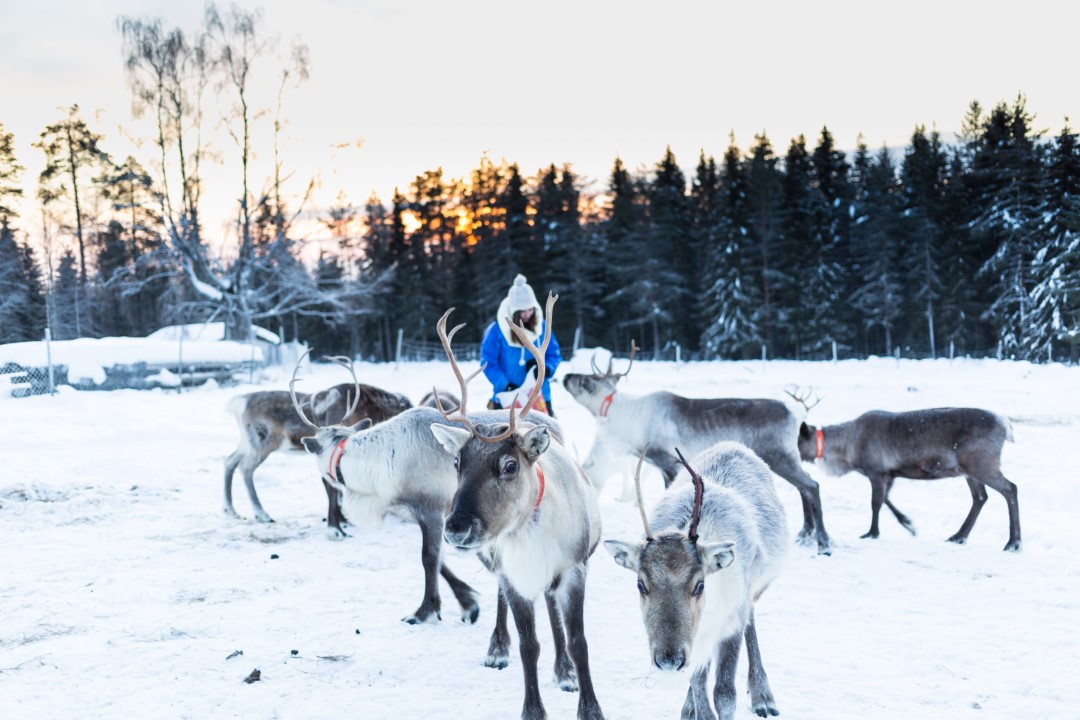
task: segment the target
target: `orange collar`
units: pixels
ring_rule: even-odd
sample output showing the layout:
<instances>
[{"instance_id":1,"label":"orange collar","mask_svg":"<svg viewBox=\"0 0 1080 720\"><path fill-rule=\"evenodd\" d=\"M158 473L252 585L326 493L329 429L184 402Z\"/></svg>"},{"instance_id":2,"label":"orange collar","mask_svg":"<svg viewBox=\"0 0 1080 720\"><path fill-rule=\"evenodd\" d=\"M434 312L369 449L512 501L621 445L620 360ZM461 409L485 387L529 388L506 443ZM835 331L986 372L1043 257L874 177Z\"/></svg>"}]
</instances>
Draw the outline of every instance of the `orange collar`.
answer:
<instances>
[{"instance_id":1,"label":"orange collar","mask_svg":"<svg viewBox=\"0 0 1080 720\"><path fill-rule=\"evenodd\" d=\"M825 446L824 441L824 433L822 429L817 429L815 433L815 443L816 459L823 459Z\"/></svg>"},{"instance_id":2,"label":"orange collar","mask_svg":"<svg viewBox=\"0 0 1080 720\"><path fill-rule=\"evenodd\" d=\"M534 465L539 482L539 492L534 507L534 513L538 511L540 505L544 495L545 487L545 479L544 474L540 465L537 463Z\"/></svg>"},{"instance_id":3,"label":"orange collar","mask_svg":"<svg viewBox=\"0 0 1080 720\"><path fill-rule=\"evenodd\" d=\"M331 454L328 466L327 476L331 479L342 482L339 471L339 467L341 459L344 453L344 447L350 438L343 438L337 445Z\"/></svg>"},{"instance_id":4,"label":"orange collar","mask_svg":"<svg viewBox=\"0 0 1080 720\"><path fill-rule=\"evenodd\" d=\"M604 398L601 403L598 414L601 417L606 417L610 408L613 398L615 391L611 393Z\"/></svg>"}]
</instances>

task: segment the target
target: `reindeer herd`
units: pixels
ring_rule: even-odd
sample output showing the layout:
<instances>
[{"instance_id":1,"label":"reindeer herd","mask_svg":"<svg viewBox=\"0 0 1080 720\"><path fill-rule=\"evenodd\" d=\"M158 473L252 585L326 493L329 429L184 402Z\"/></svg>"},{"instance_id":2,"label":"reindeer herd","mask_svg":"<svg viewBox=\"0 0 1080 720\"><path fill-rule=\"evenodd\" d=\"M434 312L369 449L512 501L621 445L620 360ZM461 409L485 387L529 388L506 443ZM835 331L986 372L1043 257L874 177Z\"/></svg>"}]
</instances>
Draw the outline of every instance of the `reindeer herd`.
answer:
<instances>
[{"instance_id":1,"label":"reindeer herd","mask_svg":"<svg viewBox=\"0 0 1080 720\"><path fill-rule=\"evenodd\" d=\"M915 526L887 497L896 477L930 480L964 475L972 492L972 509L951 542L965 543L992 486L1007 499L1010 525L1007 551L1021 549L1016 487L1000 473L1000 451L1013 432L1005 417L974 408L943 408L903 413L869 412L850 422L824 427L808 426L787 403L764 399L689 399L665 391L637 396L616 391L627 370L565 375L562 386L596 418L593 450L581 465L567 449L557 420L533 409L545 375L544 353L551 336L551 316L557 296L548 295L546 333L538 348L512 327L537 364L537 381L521 409L469 412L468 384L480 371L464 378L451 345L462 324L447 332L450 308L436 327L460 391L460 398L435 389L415 407L403 396L361 384L346 358L331 358L351 372L353 381L310 395L295 392L296 372L287 391L248 393L228 403L242 430L239 447L225 460L224 511L233 517L232 477L240 468L257 521L273 522L256 495L253 473L272 451L285 447L303 448L314 455L328 499L327 525L330 538L343 539L345 520L361 531L375 526L391 510L411 516L421 528L425 597L404 622L421 623L442 619L438 577L445 578L461 608L461 621L475 624L479 614L476 591L446 567L442 544L473 552L498 579L497 614L484 665L503 669L509 662L508 612L516 625L525 688L522 719L546 718L539 688L535 600L543 595L554 638L556 682L562 690L579 692L578 720L604 718L592 681L583 617L588 562L602 538L597 485L625 455L637 455L636 493L644 528L642 541L607 539L603 544L617 563L635 573L652 664L662 670L689 670L690 684L681 712L682 720L730 719L736 711L735 671L744 639L749 662L748 685L752 710L761 717L780 714L761 660L753 605L776 577L790 544L785 514L773 484L773 473L797 487L802 502L803 526L796 539L831 555L818 485L803 468L802 461L821 461L830 475L858 471L871 480L872 524L864 538L879 537L879 510L883 503L912 534ZM652 463L664 477L665 494L648 517L641 501L641 463ZM711 706L706 682L715 667ZM805 396L789 393L809 411Z\"/></svg>"}]
</instances>

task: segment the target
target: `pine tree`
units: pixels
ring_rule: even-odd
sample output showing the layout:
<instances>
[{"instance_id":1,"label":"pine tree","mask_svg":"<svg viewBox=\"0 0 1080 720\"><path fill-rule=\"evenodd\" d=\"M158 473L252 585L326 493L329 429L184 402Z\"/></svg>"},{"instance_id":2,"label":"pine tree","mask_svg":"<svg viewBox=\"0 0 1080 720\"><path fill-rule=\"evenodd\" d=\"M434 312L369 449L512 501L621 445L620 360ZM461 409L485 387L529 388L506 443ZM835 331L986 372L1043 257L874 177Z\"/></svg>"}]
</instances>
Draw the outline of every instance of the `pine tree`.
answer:
<instances>
[{"instance_id":1,"label":"pine tree","mask_svg":"<svg viewBox=\"0 0 1080 720\"><path fill-rule=\"evenodd\" d=\"M100 145L102 137L91 130L80 116L78 105L71 105L65 119L46 127L36 145L45 155L46 165L39 178L39 196L44 204L49 205L63 198L70 199L72 203L79 256L79 285L84 288L88 278L85 227L89 219L87 215L87 185L89 181L108 167L108 157Z\"/></svg>"},{"instance_id":2,"label":"pine tree","mask_svg":"<svg viewBox=\"0 0 1080 720\"><path fill-rule=\"evenodd\" d=\"M902 215L899 233L902 251L901 264L903 281L906 288L904 314L908 321L902 331L902 342L915 346L924 346L918 338L925 338L931 357L937 357L937 346L939 303L943 288L943 273L942 258L950 235L946 233L947 222L945 200L948 159L936 130L928 135L924 126L918 126L914 131L900 170L902 203Z\"/></svg>"},{"instance_id":3,"label":"pine tree","mask_svg":"<svg viewBox=\"0 0 1080 720\"><path fill-rule=\"evenodd\" d=\"M802 135L792 140L785 155L782 184L781 229L781 248L779 254L779 271L774 285L776 301L778 355L801 359L809 350L813 336L808 331L811 321L823 312L821 306L827 299L814 294L814 289L805 280L817 271L821 259L815 245L815 218L817 207L813 185L814 173L804 139Z\"/></svg>"},{"instance_id":4,"label":"pine tree","mask_svg":"<svg viewBox=\"0 0 1080 720\"><path fill-rule=\"evenodd\" d=\"M786 273L778 253L781 234L781 217L782 179L771 144L766 135L762 134L755 136L746 172L747 196L752 245L757 255L756 267L758 276L760 305L757 320L761 341L770 357L775 351L773 344L773 329L776 322L776 309L774 299L774 289L792 285L795 279Z\"/></svg>"},{"instance_id":5,"label":"pine tree","mask_svg":"<svg viewBox=\"0 0 1080 720\"><path fill-rule=\"evenodd\" d=\"M664 321L662 335L665 347L672 342L678 343L684 350L696 351L701 333L702 321L696 301L702 291L697 249L694 239L690 201L686 192L686 180L670 147L666 147L664 156L656 166L648 194L649 232L647 252L655 262L655 286L656 317Z\"/></svg>"},{"instance_id":6,"label":"pine tree","mask_svg":"<svg viewBox=\"0 0 1080 720\"><path fill-rule=\"evenodd\" d=\"M748 193L748 181L741 155L732 138L723 158L722 187L717 240L708 262L712 270L712 283L706 294L712 302L709 311L710 322L703 336L706 350L710 355L718 354L738 358L747 357L752 344L760 343L760 331L756 319L756 309L760 307L757 277L756 259L751 243L751 212Z\"/></svg>"},{"instance_id":7,"label":"pine tree","mask_svg":"<svg viewBox=\"0 0 1080 720\"><path fill-rule=\"evenodd\" d=\"M898 323L901 307L900 248L898 242L900 219L900 188L889 150L884 145L868 163L866 145L861 143L854 164L857 193L855 199L856 216L852 230L852 242L854 258L858 272L858 286L851 296L851 303L859 311L865 329L880 328L883 334L883 346L866 342L868 351L876 345L890 355L893 350L894 331Z\"/></svg>"},{"instance_id":8,"label":"pine tree","mask_svg":"<svg viewBox=\"0 0 1080 720\"><path fill-rule=\"evenodd\" d=\"M979 206L984 209L975 215L972 226L995 249L979 270L989 283L992 294L990 304L983 316L994 322L1002 348L1008 353L1026 356L1036 351L1030 342L1031 291L1034 279L1030 267L1040 243L1037 233L1040 226L1044 192L1039 134L1032 130L1033 117L1026 111L1026 99L1020 95L1011 107L1001 102L992 110L983 127L983 140L972 160L972 171L980 183Z\"/></svg>"},{"instance_id":9,"label":"pine tree","mask_svg":"<svg viewBox=\"0 0 1080 720\"><path fill-rule=\"evenodd\" d=\"M14 151L14 134L5 131L2 121L0 124L0 227L8 228L17 214L14 203L17 199L23 195L23 189L15 183L24 168L17 161Z\"/></svg>"},{"instance_id":10,"label":"pine tree","mask_svg":"<svg viewBox=\"0 0 1080 720\"><path fill-rule=\"evenodd\" d=\"M1066 124L1051 145L1046 172L1045 204L1041 215L1042 223L1037 235L1046 242L1036 253L1032 265L1032 279L1029 354L1035 356L1052 353L1055 345L1065 345L1071 361L1076 362L1080 343L1080 146L1066 119Z\"/></svg>"},{"instance_id":11,"label":"pine tree","mask_svg":"<svg viewBox=\"0 0 1080 720\"><path fill-rule=\"evenodd\" d=\"M626 169L620 158L616 158L609 180L610 204L603 230L608 264L604 284L606 294L604 301L607 315L611 321L604 343L614 348L628 348L632 338L640 338L641 330L648 324L652 330L654 354L659 354L659 329L652 311L655 305L652 296L653 284L649 279L653 268L647 253L647 214L643 184Z\"/></svg>"}]
</instances>

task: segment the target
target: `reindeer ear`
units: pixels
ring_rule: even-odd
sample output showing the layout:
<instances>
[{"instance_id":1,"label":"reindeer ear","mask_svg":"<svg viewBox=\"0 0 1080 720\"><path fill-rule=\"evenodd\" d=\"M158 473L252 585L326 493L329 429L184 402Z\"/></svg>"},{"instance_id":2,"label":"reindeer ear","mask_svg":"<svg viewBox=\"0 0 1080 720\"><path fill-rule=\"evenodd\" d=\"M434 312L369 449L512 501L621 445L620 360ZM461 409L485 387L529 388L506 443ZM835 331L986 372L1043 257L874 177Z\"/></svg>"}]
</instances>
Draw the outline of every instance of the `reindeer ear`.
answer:
<instances>
[{"instance_id":1,"label":"reindeer ear","mask_svg":"<svg viewBox=\"0 0 1080 720\"><path fill-rule=\"evenodd\" d=\"M706 575L727 567L735 560L734 542L721 542L709 544L699 545L699 550L703 558L704 570Z\"/></svg>"},{"instance_id":2,"label":"reindeer ear","mask_svg":"<svg viewBox=\"0 0 1080 720\"><path fill-rule=\"evenodd\" d=\"M603 545L613 557L618 564L632 571L637 572L639 568L641 545L615 540L606 540Z\"/></svg>"},{"instance_id":3,"label":"reindeer ear","mask_svg":"<svg viewBox=\"0 0 1080 720\"><path fill-rule=\"evenodd\" d=\"M355 433L355 432L365 430L369 428L373 425L373 420L370 418L364 418L352 426L351 426L350 430Z\"/></svg>"},{"instance_id":4,"label":"reindeer ear","mask_svg":"<svg viewBox=\"0 0 1080 720\"><path fill-rule=\"evenodd\" d=\"M430 427L433 434L443 448L452 456L457 456L461 449L471 437L471 433L467 430L450 426L432 423Z\"/></svg>"},{"instance_id":5,"label":"reindeer ear","mask_svg":"<svg viewBox=\"0 0 1080 720\"><path fill-rule=\"evenodd\" d=\"M306 451L313 454L318 454L321 450L321 445L315 437L302 437L301 442Z\"/></svg>"},{"instance_id":6,"label":"reindeer ear","mask_svg":"<svg viewBox=\"0 0 1080 720\"><path fill-rule=\"evenodd\" d=\"M805 440L809 440L811 436L812 432L810 427L804 422L800 424L799 433L800 437Z\"/></svg>"},{"instance_id":7,"label":"reindeer ear","mask_svg":"<svg viewBox=\"0 0 1080 720\"><path fill-rule=\"evenodd\" d=\"M515 435L515 441L520 450L526 455L527 459L531 462L535 461L550 445L550 436L546 426L538 426L528 431L524 436Z\"/></svg>"}]
</instances>

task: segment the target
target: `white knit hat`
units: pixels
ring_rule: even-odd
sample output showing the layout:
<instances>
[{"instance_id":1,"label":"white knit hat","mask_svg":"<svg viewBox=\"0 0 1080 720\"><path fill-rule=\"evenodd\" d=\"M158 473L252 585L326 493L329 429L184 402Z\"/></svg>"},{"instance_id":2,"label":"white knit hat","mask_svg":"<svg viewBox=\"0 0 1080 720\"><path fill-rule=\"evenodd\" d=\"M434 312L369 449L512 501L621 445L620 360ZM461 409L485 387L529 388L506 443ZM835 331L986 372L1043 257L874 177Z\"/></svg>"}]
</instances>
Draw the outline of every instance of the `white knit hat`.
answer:
<instances>
[{"instance_id":1,"label":"white knit hat","mask_svg":"<svg viewBox=\"0 0 1080 720\"><path fill-rule=\"evenodd\" d=\"M537 301L532 288L527 283L524 275L518 274L515 278L508 294L509 311L512 313L521 310L530 309L537 305Z\"/></svg>"}]
</instances>

